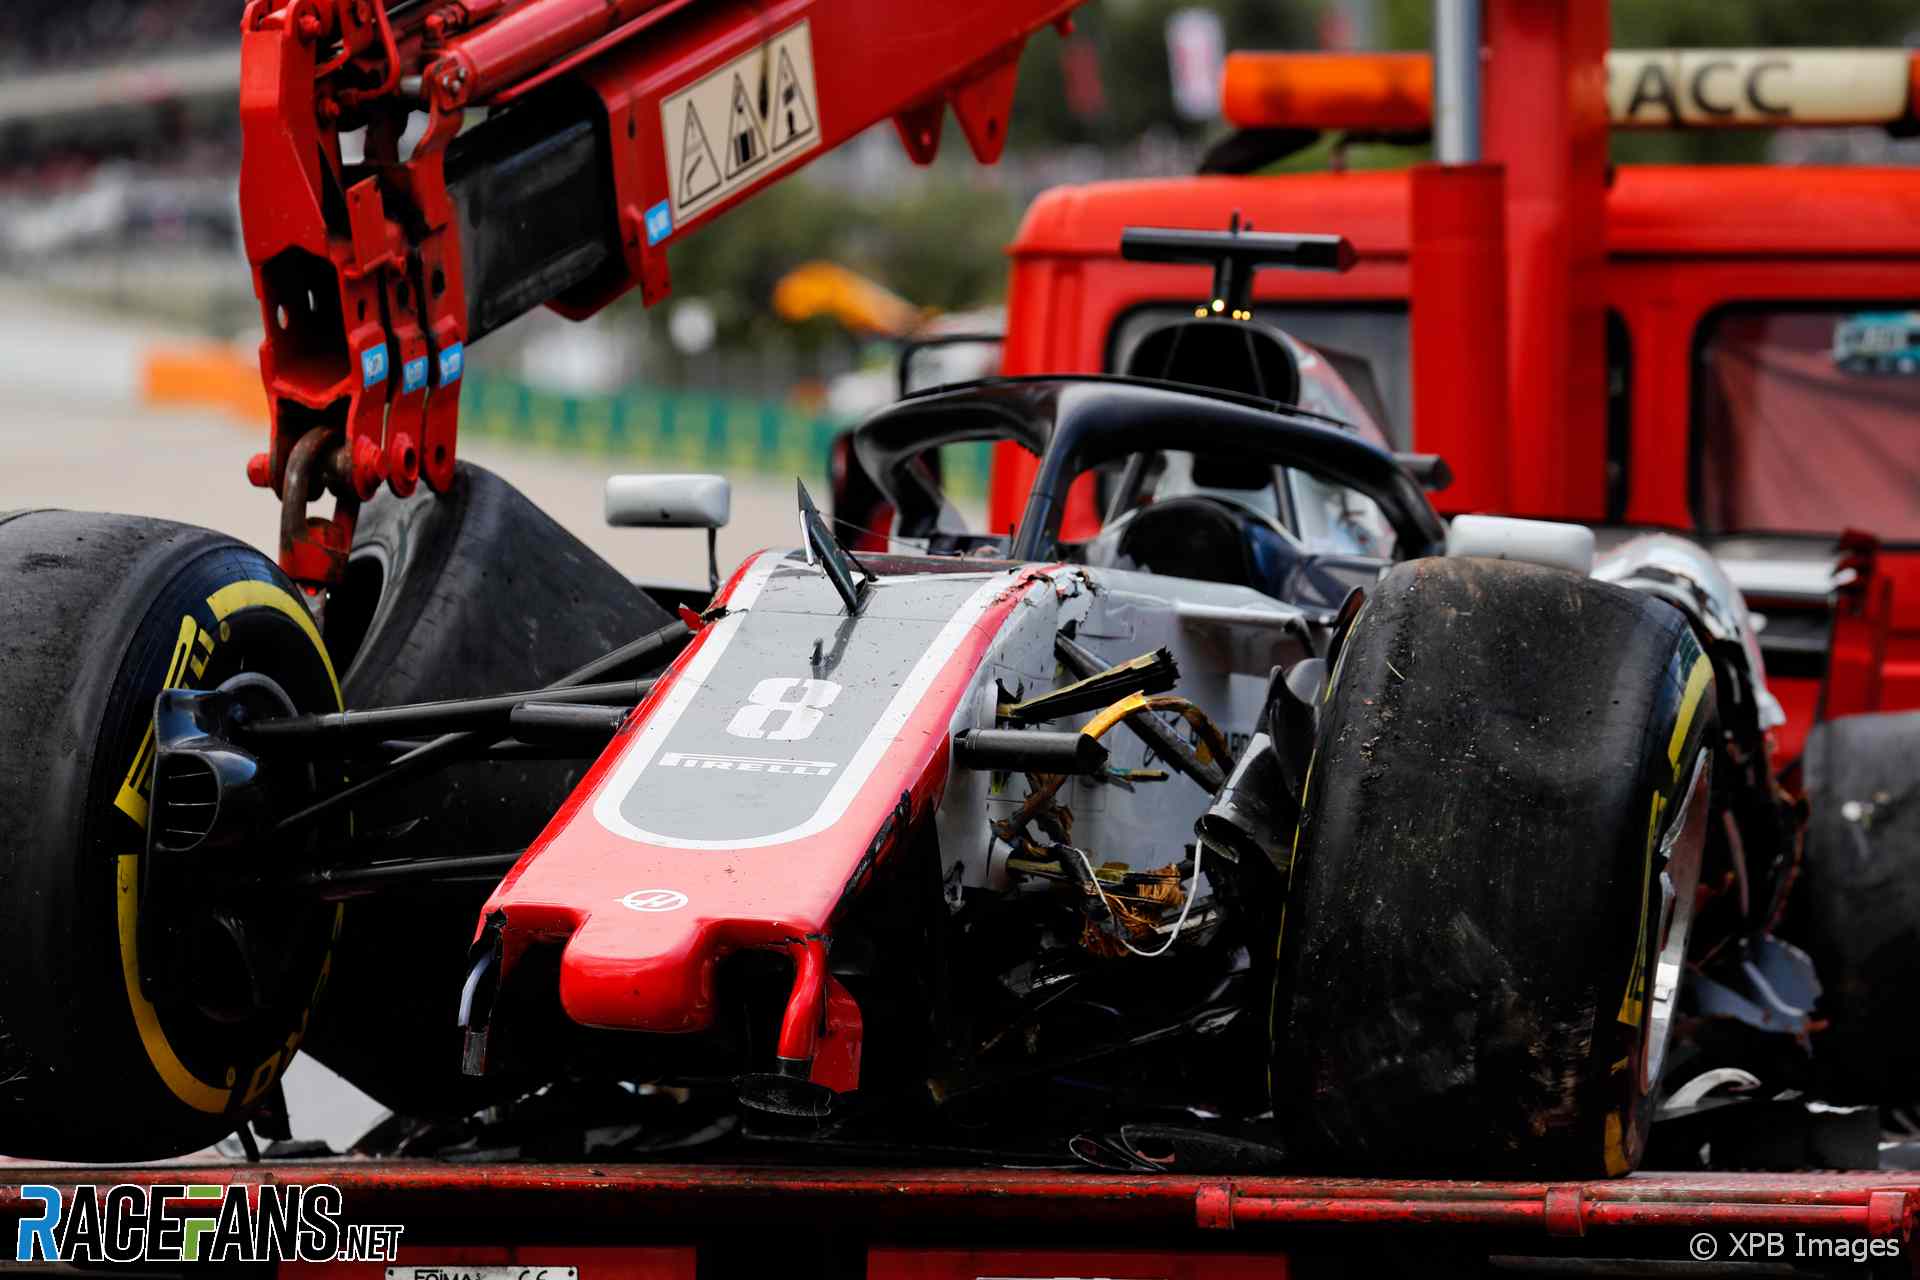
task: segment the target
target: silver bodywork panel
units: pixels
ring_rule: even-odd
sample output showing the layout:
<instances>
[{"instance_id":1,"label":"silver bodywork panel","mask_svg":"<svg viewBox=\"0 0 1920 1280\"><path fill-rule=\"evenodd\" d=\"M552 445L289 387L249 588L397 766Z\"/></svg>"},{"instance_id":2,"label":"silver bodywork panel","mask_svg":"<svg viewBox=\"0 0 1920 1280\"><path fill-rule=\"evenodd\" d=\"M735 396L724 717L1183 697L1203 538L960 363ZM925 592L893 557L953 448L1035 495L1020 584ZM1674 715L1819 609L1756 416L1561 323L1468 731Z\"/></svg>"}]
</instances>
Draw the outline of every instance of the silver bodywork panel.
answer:
<instances>
[{"instance_id":1,"label":"silver bodywork panel","mask_svg":"<svg viewBox=\"0 0 1920 1280\"><path fill-rule=\"evenodd\" d=\"M1595 563L1593 577L1665 599L1697 622L1713 640L1736 646L1744 657L1751 688L1755 691L1759 726L1764 731L1785 722L1785 713L1768 688L1756 631L1743 596L1719 561L1697 543L1671 534L1655 533L1636 536L1604 553Z\"/></svg>"}]
</instances>

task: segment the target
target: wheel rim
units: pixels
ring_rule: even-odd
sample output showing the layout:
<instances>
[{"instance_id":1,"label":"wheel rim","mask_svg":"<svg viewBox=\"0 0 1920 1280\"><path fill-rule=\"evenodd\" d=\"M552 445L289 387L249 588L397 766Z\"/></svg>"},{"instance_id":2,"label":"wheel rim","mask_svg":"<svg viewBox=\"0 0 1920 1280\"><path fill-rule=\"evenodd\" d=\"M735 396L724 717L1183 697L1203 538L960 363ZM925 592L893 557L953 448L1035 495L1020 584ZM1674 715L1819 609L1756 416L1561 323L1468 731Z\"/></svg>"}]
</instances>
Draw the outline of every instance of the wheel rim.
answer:
<instances>
[{"instance_id":1,"label":"wheel rim","mask_svg":"<svg viewBox=\"0 0 1920 1280\"><path fill-rule=\"evenodd\" d=\"M116 798L100 807L114 819L91 839L112 851L116 865L116 928L123 982L136 1033L159 1082L180 1104L217 1117L256 1102L282 1071L304 1034L325 979L340 912L314 913L311 920L282 919L271 935L280 949L299 953L282 978L284 997L273 1010L251 1011L237 1018L231 991L220 991L204 1003L191 992L156 989L148 979L148 947L175 945L140 926L148 909L146 873L149 869L146 828L159 817L144 790L137 817ZM271 672L279 696L299 706L338 707L337 680L303 602L268 577L250 577L215 564L212 575L185 574L156 599L140 627L160 638L127 659L119 679L133 687L211 689L243 674ZM148 695L130 700L110 730L108 788L124 773L118 761L129 760L122 797L138 774L139 754L151 750L153 703ZM226 963L230 951L215 928L183 936L209 962ZM236 971L233 983L253 985Z\"/></svg>"},{"instance_id":2,"label":"wheel rim","mask_svg":"<svg viewBox=\"0 0 1920 1280\"><path fill-rule=\"evenodd\" d=\"M1655 932L1650 991L1645 1025L1646 1045L1642 1057L1642 1087L1650 1093L1659 1081L1672 1031L1693 916L1707 829L1712 756L1704 747L1698 754L1679 806L1659 842L1661 908Z\"/></svg>"}]
</instances>

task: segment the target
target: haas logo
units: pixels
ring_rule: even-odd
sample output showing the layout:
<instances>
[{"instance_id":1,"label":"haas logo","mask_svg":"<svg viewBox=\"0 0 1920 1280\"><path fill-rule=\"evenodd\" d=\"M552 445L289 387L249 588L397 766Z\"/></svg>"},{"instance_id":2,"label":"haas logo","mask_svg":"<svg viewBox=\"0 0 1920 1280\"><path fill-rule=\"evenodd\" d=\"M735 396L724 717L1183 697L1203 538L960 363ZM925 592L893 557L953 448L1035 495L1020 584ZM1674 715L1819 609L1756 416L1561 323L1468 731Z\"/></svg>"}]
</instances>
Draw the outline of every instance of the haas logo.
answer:
<instances>
[{"instance_id":1,"label":"haas logo","mask_svg":"<svg viewBox=\"0 0 1920 1280\"><path fill-rule=\"evenodd\" d=\"M668 889L643 889L628 893L620 899L623 906L636 911L647 912L664 912L676 910L687 905L689 899L684 893Z\"/></svg>"}]
</instances>

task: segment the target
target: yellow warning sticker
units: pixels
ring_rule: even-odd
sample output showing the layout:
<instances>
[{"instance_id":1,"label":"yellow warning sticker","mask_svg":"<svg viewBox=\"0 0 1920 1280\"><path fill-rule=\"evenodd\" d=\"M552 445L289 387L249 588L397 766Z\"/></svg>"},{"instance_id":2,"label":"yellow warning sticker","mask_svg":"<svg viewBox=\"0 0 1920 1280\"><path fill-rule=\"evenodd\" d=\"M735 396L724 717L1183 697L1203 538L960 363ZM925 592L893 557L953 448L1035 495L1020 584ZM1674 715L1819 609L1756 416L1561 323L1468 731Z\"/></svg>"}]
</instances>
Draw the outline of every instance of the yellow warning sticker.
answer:
<instances>
[{"instance_id":1,"label":"yellow warning sticker","mask_svg":"<svg viewBox=\"0 0 1920 1280\"><path fill-rule=\"evenodd\" d=\"M662 101L661 118L675 227L718 203L735 191L759 180L820 148L821 136L809 23L803 19Z\"/></svg>"}]
</instances>

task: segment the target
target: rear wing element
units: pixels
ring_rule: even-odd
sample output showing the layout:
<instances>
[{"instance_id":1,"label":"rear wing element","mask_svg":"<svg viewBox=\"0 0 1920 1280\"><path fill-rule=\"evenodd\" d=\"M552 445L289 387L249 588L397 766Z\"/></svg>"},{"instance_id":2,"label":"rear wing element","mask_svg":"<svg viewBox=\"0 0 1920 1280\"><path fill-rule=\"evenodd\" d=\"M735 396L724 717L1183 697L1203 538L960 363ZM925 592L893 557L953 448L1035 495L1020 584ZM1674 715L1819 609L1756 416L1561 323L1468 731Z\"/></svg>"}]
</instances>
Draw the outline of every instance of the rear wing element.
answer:
<instances>
[{"instance_id":1,"label":"rear wing element","mask_svg":"<svg viewBox=\"0 0 1920 1280\"><path fill-rule=\"evenodd\" d=\"M979 0L964 6L923 6L871 0L251 0L243 17L241 213L266 333L260 360L271 412L269 448L249 461L249 480L282 496L281 567L312 592L340 581L358 506L384 484L405 496L422 480L437 492L452 483L465 345L540 304L583 317L637 285L648 305L668 294L667 244L871 125L891 118L912 158L932 161L949 103L977 159L992 164L1003 149L1019 54L1031 33L1066 20L1078 0ZM306 504L330 489L339 499L332 520L308 519Z\"/></svg>"}]
</instances>

